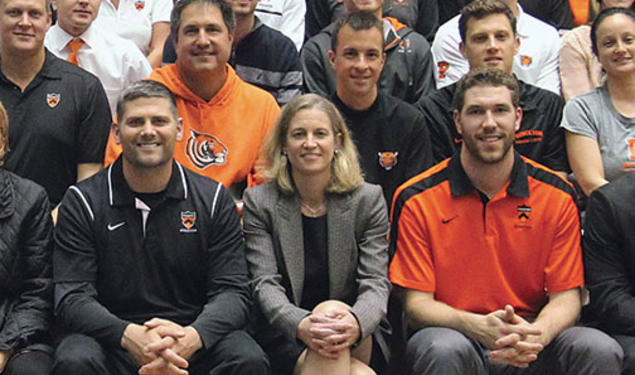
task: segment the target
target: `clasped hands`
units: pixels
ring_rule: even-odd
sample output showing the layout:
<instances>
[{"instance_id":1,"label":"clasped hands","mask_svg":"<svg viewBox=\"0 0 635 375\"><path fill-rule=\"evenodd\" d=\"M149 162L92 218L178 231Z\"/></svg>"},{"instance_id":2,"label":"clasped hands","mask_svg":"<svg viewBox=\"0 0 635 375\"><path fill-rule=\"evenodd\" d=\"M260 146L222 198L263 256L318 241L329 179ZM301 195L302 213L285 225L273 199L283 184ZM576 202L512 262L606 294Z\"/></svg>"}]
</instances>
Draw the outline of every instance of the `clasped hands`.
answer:
<instances>
[{"instance_id":1,"label":"clasped hands","mask_svg":"<svg viewBox=\"0 0 635 375\"><path fill-rule=\"evenodd\" d=\"M516 314L512 306L508 305L502 310L498 310L484 316L484 323L476 336L477 340L490 350L489 357L489 362L497 364L504 364L524 368L528 367L531 362L535 361L544 347L540 342L542 332L532 324Z\"/></svg>"},{"instance_id":2,"label":"clasped hands","mask_svg":"<svg viewBox=\"0 0 635 375\"><path fill-rule=\"evenodd\" d=\"M360 333L360 329L357 320L349 310L339 309L324 313L313 313L305 317L298 326L297 337L305 343L307 347L325 358L334 359L338 358L339 352L350 347L359 339Z\"/></svg>"},{"instance_id":3,"label":"clasped hands","mask_svg":"<svg viewBox=\"0 0 635 375\"><path fill-rule=\"evenodd\" d=\"M122 346L141 366L138 372L142 375L187 375L189 365L188 361L193 354L202 347L202 342L198 333L192 326L185 327L165 319L154 318L142 325L130 324L126 327L122 339Z\"/></svg>"}]
</instances>

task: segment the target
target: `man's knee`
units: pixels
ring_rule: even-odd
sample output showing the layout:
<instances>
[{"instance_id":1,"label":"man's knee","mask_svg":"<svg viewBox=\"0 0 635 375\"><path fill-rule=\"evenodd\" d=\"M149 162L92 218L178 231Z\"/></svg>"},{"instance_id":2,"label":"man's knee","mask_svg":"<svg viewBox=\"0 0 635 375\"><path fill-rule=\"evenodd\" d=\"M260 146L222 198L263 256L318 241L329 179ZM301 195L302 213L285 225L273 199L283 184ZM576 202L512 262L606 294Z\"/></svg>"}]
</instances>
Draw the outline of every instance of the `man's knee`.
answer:
<instances>
[{"instance_id":1,"label":"man's knee","mask_svg":"<svg viewBox=\"0 0 635 375\"><path fill-rule=\"evenodd\" d=\"M570 358L564 372L577 368L576 373L596 373L615 374L620 372L624 355L622 348L615 340L603 332L593 328L583 327L571 327L558 335L552 344L560 345L558 357L563 358ZM562 353L566 353L563 357Z\"/></svg>"},{"instance_id":2,"label":"man's knee","mask_svg":"<svg viewBox=\"0 0 635 375\"><path fill-rule=\"evenodd\" d=\"M54 359L53 374L59 375L76 374L103 374L106 361L106 356L100 344L94 338L80 334L72 334L67 336L61 341L56 350Z\"/></svg>"},{"instance_id":3,"label":"man's knee","mask_svg":"<svg viewBox=\"0 0 635 375\"><path fill-rule=\"evenodd\" d=\"M475 373L478 364L482 362L479 357L479 353L472 342L465 336L459 332L448 328L433 327L423 329L415 333L408 341L406 349L406 360L409 372L413 374L436 373L436 369L445 368L447 374L452 373L462 374Z\"/></svg>"},{"instance_id":4,"label":"man's knee","mask_svg":"<svg viewBox=\"0 0 635 375\"><path fill-rule=\"evenodd\" d=\"M26 350L19 351L12 356L4 370L3 375L47 375L51 373L52 359L52 355L51 348L46 347L46 350L24 349Z\"/></svg>"},{"instance_id":5,"label":"man's knee","mask_svg":"<svg viewBox=\"0 0 635 375\"><path fill-rule=\"evenodd\" d=\"M222 346L220 355L224 357L225 366L232 367L231 373L242 374L269 374L270 370L269 363L266 355L262 349L249 334L244 331L234 331L223 338L219 345Z\"/></svg>"}]
</instances>

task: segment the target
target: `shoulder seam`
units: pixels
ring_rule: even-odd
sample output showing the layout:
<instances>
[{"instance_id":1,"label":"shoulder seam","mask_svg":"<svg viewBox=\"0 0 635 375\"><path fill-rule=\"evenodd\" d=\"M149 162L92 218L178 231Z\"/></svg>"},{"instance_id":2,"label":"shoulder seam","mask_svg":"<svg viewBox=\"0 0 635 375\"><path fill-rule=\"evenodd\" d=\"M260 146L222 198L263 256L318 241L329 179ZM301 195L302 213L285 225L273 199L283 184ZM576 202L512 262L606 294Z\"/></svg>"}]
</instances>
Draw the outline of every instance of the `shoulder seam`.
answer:
<instances>
[{"instance_id":1,"label":"shoulder seam","mask_svg":"<svg viewBox=\"0 0 635 375\"><path fill-rule=\"evenodd\" d=\"M87 200L84 195L78 187L74 185L71 185L68 189L76 192L80 198L82 202L86 208L90 216L92 221L95 221L95 217L93 212Z\"/></svg>"}]
</instances>

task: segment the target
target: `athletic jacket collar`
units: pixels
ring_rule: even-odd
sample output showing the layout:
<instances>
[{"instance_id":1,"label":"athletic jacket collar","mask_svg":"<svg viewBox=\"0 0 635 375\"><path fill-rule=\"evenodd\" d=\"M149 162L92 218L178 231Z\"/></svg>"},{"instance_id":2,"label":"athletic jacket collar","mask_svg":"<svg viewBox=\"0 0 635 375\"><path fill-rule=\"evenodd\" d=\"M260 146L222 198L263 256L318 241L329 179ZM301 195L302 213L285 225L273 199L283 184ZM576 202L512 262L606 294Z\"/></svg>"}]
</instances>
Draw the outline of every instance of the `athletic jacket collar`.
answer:
<instances>
[{"instance_id":1,"label":"athletic jacket collar","mask_svg":"<svg viewBox=\"0 0 635 375\"><path fill-rule=\"evenodd\" d=\"M112 206L130 206L135 207L135 193L129 187L123 175L122 159L121 155L117 160L108 167L107 173L107 177L109 197L109 204ZM188 186L184 169L179 163L173 161L172 175L165 191L165 197L180 200L185 200L188 196Z\"/></svg>"},{"instance_id":2,"label":"athletic jacket collar","mask_svg":"<svg viewBox=\"0 0 635 375\"><path fill-rule=\"evenodd\" d=\"M467 195L476 190L467 175L460 161L460 149L455 152L447 167L448 173L448 180L450 184L451 193L453 197L459 197ZM518 152L514 150L514 163L510 177L510 182L507 188L507 192L513 196L525 198L529 197L529 189L527 168L525 162Z\"/></svg>"}]
</instances>

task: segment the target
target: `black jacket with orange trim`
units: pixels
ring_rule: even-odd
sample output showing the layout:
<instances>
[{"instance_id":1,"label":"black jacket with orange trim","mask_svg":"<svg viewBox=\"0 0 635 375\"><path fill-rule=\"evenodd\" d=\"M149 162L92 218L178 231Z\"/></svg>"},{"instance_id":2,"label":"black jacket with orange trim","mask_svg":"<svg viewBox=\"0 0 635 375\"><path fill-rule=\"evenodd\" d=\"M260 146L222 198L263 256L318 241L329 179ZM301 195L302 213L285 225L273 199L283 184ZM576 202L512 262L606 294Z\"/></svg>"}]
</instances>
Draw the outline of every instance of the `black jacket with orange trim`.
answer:
<instances>
[{"instance_id":1,"label":"black jacket with orange trim","mask_svg":"<svg viewBox=\"0 0 635 375\"><path fill-rule=\"evenodd\" d=\"M383 92L404 100L409 103L413 103L434 90L435 84L433 74L433 61L429 43L420 35L393 18L387 17L384 20L384 31L388 31L387 37L384 38L384 51L386 55L386 60L378 84L379 89ZM334 24L331 24L306 42L301 51L301 61L303 73L305 91L315 93L327 97L335 93L337 82L336 77L330 63L328 53L331 47L331 39L334 29Z\"/></svg>"},{"instance_id":2,"label":"black jacket with orange trim","mask_svg":"<svg viewBox=\"0 0 635 375\"><path fill-rule=\"evenodd\" d=\"M547 90L519 81L520 93L520 107L524 110L521 125L516 135L514 148L522 155L538 162L556 171L569 172L569 168L565 146L564 131L560 126L564 102L561 97ZM453 117L454 106L453 99L456 89L456 83L445 87L428 96L423 98L416 103L417 108L423 113L426 122L429 126L434 162L439 162L451 156L460 146L461 140L456 128Z\"/></svg>"}]
</instances>

